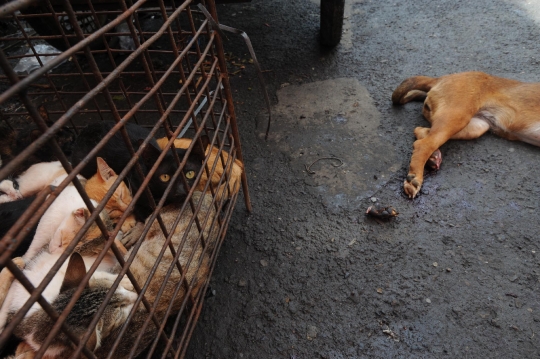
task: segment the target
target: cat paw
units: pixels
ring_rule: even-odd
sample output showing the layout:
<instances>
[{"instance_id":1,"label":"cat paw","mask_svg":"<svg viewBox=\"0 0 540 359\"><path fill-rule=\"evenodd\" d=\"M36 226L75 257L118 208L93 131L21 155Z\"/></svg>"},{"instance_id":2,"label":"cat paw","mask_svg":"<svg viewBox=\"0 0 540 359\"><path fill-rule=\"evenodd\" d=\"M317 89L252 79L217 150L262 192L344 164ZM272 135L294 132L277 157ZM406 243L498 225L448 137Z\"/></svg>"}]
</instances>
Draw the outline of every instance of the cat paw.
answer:
<instances>
[{"instance_id":1,"label":"cat paw","mask_svg":"<svg viewBox=\"0 0 540 359\"><path fill-rule=\"evenodd\" d=\"M17 257L12 259L13 263L21 270L23 270L25 268L26 264L25 260L21 257Z\"/></svg>"},{"instance_id":2,"label":"cat paw","mask_svg":"<svg viewBox=\"0 0 540 359\"><path fill-rule=\"evenodd\" d=\"M422 179L418 178L417 178L415 174L409 174L404 182L404 191L410 199L412 199L416 197L416 196L420 190L422 183Z\"/></svg>"},{"instance_id":3,"label":"cat paw","mask_svg":"<svg viewBox=\"0 0 540 359\"><path fill-rule=\"evenodd\" d=\"M134 215L131 215L127 217L123 223L121 229L121 231L125 233L129 232L132 228L134 228L137 223L137 222Z\"/></svg>"},{"instance_id":4,"label":"cat paw","mask_svg":"<svg viewBox=\"0 0 540 359\"><path fill-rule=\"evenodd\" d=\"M125 234L120 240L120 241L125 247L127 249L131 248L137 241L140 237L141 236L144 229L144 223L140 222L136 222L136 224L128 231Z\"/></svg>"},{"instance_id":5,"label":"cat paw","mask_svg":"<svg viewBox=\"0 0 540 359\"><path fill-rule=\"evenodd\" d=\"M128 277L126 276L128 275L124 275L124 276L120 282L119 285L121 286L125 289L129 291L135 292L135 289L132 283Z\"/></svg>"}]
</instances>

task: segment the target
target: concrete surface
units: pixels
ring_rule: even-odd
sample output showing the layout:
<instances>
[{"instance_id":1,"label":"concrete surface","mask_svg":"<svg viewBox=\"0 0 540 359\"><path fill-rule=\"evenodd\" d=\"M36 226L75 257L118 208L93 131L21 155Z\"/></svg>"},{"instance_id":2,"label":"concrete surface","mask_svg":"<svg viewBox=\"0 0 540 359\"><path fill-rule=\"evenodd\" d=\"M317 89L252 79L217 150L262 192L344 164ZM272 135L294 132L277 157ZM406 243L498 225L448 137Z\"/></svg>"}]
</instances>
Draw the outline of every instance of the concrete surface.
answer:
<instances>
[{"instance_id":1,"label":"concrete surface","mask_svg":"<svg viewBox=\"0 0 540 359\"><path fill-rule=\"evenodd\" d=\"M412 202L401 194L411 152L414 127L426 124L417 103L394 109L389 99L394 88L406 77L420 74L434 76L474 69L526 81L540 81L538 44L540 37L540 3L536 1L501 0L453 1L347 1L343 42L333 51L323 51L318 44L318 1L254 0L250 3L220 6L220 22L248 31L263 68L273 102L274 120L268 142L262 136L266 124L263 101L252 65L232 78L254 211L249 217L240 199L210 285L217 295L207 299L186 358L536 358L540 357L539 183L540 149L487 134L478 140L444 144L442 170L426 177L421 195ZM401 213L397 219L381 224L363 215L373 199L395 207ZM247 58L245 45L231 35L224 47L236 57ZM309 175L305 167L320 157L336 156L344 162L324 160L315 163Z\"/></svg>"}]
</instances>

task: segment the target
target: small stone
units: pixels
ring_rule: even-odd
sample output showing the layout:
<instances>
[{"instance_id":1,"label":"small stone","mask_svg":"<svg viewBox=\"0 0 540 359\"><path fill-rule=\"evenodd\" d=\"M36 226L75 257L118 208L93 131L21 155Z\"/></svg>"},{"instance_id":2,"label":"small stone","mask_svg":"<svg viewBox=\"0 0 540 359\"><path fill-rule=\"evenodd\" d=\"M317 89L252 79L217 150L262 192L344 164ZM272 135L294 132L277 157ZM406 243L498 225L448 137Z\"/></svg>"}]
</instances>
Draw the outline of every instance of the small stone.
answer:
<instances>
[{"instance_id":1,"label":"small stone","mask_svg":"<svg viewBox=\"0 0 540 359\"><path fill-rule=\"evenodd\" d=\"M267 267L268 265L268 261L263 259L259 261L261 262L260 263L262 267Z\"/></svg>"},{"instance_id":2,"label":"small stone","mask_svg":"<svg viewBox=\"0 0 540 359\"><path fill-rule=\"evenodd\" d=\"M360 304L362 299L361 292L359 294L359 292L355 290L356 291L352 291L349 297L355 304Z\"/></svg>"},{"instance_id":3,"label":"small stone","mask_svg":"<svg viewBox=\"0 0 540 359\"><path fill-rule=\"evenodd\" d=\"M318 328L316 326L308 325L307 328L307 339L310 340L311 340L317 337L318 332Z\"/></svg>"},{"instance_id":4,"label":"small stone","mask_svg":"<svg viewBox=\"0 0 540 359\"><path fill-rule=\"evenodd\" d=\"M495 320L497 319L491 319L490 323L492 323L490 324L497 328L501 328L501 325Z\"/></svg>"},{"instance_id":5,"label":"small stone","mask_svg":"<svg viewBox=\"0 0 540 359\"><path fill-rule=\"evenodd\" d=\"M288 304L288 308L289 312L293 313L297 313L299 305L298 304L296 301L290 301Z\"/></svg>"},{"instance_id":6,"label":"small stone","mask_svg":"<svg viewBox=\"0 0 540 359\"><path fill-rule=\"evenodd\" d=\"M515 149L511 147L511 148L508 149L508 152L514 152L515 150Z\"/></svg>"},{"instance_id":7,"label":"small stone","mask_svg":"<svg viewBox=\"0 0 540 359\"><path fill-rule=\"evenodd\" d=\"M243 279L241 279L240 281L239 279L238 286L241 287L245 287L247 285L247 281Z\"/></svg>"},{"instance_id":8,"label":"small stone","mask_svg":"<svg viewBox=\"0 0 540 359\"><path fill-rule=\"evenodd\" d=\"M425 300L427 303L431 303L431 299L430 298L426 298Z\"/></svg>"},{"instance_id":9,"label":"small stone","mask_svg":"<svg viewBox=\"0 0 540 359\"><path fill-rule=\"evenodd\" d=\"M438 263L437 262L433 262L433 266L436 267L438 267Z\"/></svg>"},{"instance_id":10,"label":"small stone","mask_svg":"<svg viewBox=\"0 0 540 359\"><path fill-rule=\"evenodd\" d=\"M531 308L526 309L531 313L533 312L533 309Z\"/></svg>"},{"instance_id":11,"label":"small stone","mask_svg":"<svg viewBox=\"0 0 540 359\"><path fill-rule=\"evenodd\" d=\"M299 246L295 248L298 252L299 251L303 248Z\"/></svg>"},{"instance_id":12,"label":"small stone","mask_svg":"<svg viewBox=\"0 0 540 359\"><path fill-rule=\"evenodd\" d=\"M377 293L382 294L383 293L383 289L381 288L377 288L376 292L377 290Z\"/></svg>"},{"instance_id":13,"label":"small stone","mask_svg":"<svg viewBox=\"0 0 540 359\"><path fill-rule=\"evenodd\" d=\"M377 198L376 197L372 197L370 198L371 202L375 203L376 201L377 203Z\"/></svg>"},{"instance_id":14,"label":"small stone","mask_svg":"<svg viewBox=\"0 0 540 359\"><path fill-rule=\"evenodd\" d=\"M447 273L448 272L451 272L453 270L450 268L446 268Z\"/></svg>"}]
</instances>

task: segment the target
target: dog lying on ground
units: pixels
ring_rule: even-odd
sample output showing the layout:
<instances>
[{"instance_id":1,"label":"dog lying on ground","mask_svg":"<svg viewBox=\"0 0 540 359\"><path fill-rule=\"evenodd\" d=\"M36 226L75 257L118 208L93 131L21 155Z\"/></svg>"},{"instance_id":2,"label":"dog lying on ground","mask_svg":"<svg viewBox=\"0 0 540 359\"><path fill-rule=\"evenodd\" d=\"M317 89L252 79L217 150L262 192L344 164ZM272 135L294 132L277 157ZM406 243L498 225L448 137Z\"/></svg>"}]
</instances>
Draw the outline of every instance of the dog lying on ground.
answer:
<instances>
[{"instance_id":1,"label":"dog lying on ground","mask_svg":"<svg viewBox=\"0 0 540 359\"><path fill-rule=\"evenodd\" d=\"M404 191L411 199L417 195L422 185L424 167L430 158L436 162L434 166L437 170L441 160L439 148L450 139L468 140L478 138L489 130L502 137L511 140L518 140L540 147L540 83L525 83L514 80L497 77L480 72L465 72L435 78L420 76L408 78L399 85L393 93L392 98L393 105L402 105L411 101L424 101L423 115L431 124L431 128L423 127L414 128L415 139L409 172L404 183Z\"/></svg>"}]
</instances>

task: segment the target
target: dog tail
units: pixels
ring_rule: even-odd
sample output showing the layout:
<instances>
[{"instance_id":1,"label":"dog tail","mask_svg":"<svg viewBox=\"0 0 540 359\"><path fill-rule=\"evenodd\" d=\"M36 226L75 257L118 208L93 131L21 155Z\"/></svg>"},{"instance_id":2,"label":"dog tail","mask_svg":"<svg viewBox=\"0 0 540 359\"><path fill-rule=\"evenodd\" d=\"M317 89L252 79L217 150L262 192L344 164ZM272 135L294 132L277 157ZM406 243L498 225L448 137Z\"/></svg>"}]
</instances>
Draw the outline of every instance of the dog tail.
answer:
<instances>
[{"instance_id":1,"label":"dog tail","mask_svg":"<svg viewBox=\"0 0 540 359\"><path fill-rule=\"evenodd\" d=\"M427 92L436 84L439 79L425 76L414 76L416 77L411 77L403 81L394 91L392 95L392 101L393 105L402 105L411 101L423 101L427 96Z\"/></svg>"}]
</instances>

